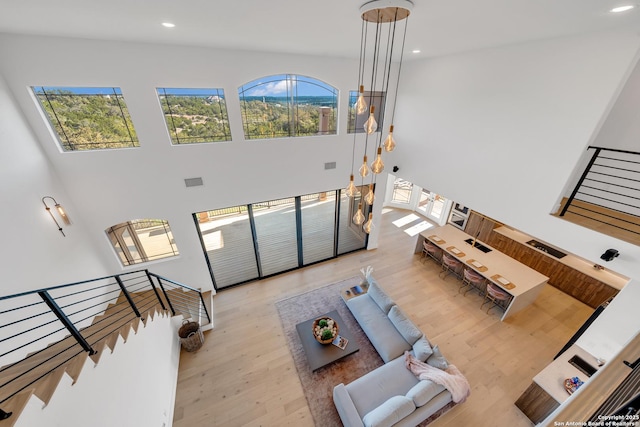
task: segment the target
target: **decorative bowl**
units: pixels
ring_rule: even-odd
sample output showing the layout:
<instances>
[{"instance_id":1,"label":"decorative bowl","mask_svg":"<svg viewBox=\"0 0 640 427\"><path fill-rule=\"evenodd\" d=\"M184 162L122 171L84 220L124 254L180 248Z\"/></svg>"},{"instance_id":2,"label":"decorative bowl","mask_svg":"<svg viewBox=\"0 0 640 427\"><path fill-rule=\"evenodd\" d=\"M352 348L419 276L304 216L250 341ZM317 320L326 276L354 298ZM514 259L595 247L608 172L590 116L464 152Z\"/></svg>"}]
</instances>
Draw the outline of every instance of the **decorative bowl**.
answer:
<instances>
[{"instance_id":1,"label":"decorative bowl","mask_svg":"<svg viewBox=\"0 0 640 427\"><path fill-rule=\"evenodd\" d=\"M314 320L312 327L312 331L313 335L318 342L322 344L330 344L335 338L338 334L339 330L338 324L332 318L324 316L325 317L320 317ZM330 338L322 339L322 335L325 330L332 332Z\"/></svg>"}]
</instances>

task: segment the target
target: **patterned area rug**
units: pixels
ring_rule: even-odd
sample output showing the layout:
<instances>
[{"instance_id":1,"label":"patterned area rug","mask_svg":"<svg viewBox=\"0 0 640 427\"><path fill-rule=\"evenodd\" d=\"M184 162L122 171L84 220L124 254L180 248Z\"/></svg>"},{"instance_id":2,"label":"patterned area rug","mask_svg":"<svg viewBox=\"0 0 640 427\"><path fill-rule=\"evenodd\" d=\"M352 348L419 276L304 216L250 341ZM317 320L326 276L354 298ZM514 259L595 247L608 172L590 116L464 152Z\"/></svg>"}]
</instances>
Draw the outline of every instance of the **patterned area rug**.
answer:
<instances>
[{"instance_id":1,"label":"patterned area rug","mask_svg":"<svg viewBox=\"0 0 640 427\"><path fill-rule=\"evenodd\" d=\"M276 306L289 347L314 421L317 426L342 426L341 421L333 403L332 395L334 386L340 383L347 384L380 366L383 362L340 296L340 291L360 283L362 277L356 276L327 286L276 302ZM333 310L337 310L345 324L360 347L359 351L312 373L307 361L295 325ZM420 425L425 426L453 406L452 402Z\"/></svg>"}]
</instances>

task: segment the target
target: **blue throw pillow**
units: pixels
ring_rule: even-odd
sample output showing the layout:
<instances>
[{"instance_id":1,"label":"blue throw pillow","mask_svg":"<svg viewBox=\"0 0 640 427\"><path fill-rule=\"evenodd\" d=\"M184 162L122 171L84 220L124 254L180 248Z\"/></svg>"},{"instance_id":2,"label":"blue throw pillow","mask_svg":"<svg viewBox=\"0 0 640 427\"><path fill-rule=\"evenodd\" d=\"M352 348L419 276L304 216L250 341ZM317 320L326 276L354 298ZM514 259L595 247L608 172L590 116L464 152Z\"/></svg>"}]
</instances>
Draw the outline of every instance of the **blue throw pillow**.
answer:
<instances>
[{"instance_id":1,"label":"blue throw pillow","mask_svg":"<svg viewBox=\"0 0 640 427\"><path fill-rule=\"evenodd\" d=\"M433 354L427 358L426 363L432 366L442 370L446 370L449 366L447 361L445 357L441 353L438 346L436 345L432 348Z\"/></svg>"},{"instance_id":2,"label":"blue throw pillow","mask_svg":"<svg viewBox=\"0 0 640 427\"><path fill-rule=\"evenodd\" d=\"M412 399L405 396L401 396L397 395L390 398L385 402L365 415L362 421L366 427L390 427L406 417L414 411L416 407Z\"/></svg>"},{"instance_id":3,"label":"blue throw pillow","mask_svg":"<svg viewBox=\"0 0 640 427\"><path fill-rule=\"evenodd\" d=\"M388 314L391 308L391 307L395 305L394 301L380 288L378 284L375 280L371 279L367 293L376 303L385 314Z\"/></svg>"},{"instance_id":4,"label":"blue throw pillow","mask_svg":"<svg viewBox=\"0 0 640 427\"><path fill-rule=\"evenodd\" d=\"M431 347L429 342L426 337L422 334L421 338L416 341L413 345L413 349L414 357L420 361L424 362L433 354L433 350Z\"/></svg>"},{"instance_id":5,"label":"blue throw pillow","mask_svg":"<svg viewBox=\"0 0 640 427\"><path fill-rule=\"evenodd\" d=\"M424 335L422 333L413 323L401 310L396 304L389 310L388 316L391 321L395 327L398 331L409 344L412 345L417 341Z\"/></svg>"},{"instance_id":6,"label":"blue throw pillow","mask_svg":"<svg viewBox=\"0 0 640 427\"><path fill-rule=\"evenodd\" d=\"M435 383L430 380L420 380L416 385L409 390L406 395L407 397L412 399L416 407L420 407L426 404L437 395L445 389L445 387L441 385Z\"/></svg>"}]
</instances>

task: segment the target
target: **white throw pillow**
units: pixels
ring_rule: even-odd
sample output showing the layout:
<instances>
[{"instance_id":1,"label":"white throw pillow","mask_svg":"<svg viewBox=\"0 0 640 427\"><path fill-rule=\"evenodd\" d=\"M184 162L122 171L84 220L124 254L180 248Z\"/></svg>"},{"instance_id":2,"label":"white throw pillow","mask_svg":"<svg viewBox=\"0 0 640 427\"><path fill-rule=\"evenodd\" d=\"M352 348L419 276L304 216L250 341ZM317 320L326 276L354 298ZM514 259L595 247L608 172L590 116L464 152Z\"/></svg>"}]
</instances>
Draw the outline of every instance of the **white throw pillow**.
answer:
<instances>
[{"instance_id":1,"label":"white throw pillow","mask_svg":"<svg viewBox=\"0 0 640 427\"><path fill-rule=\"evenodd\" d=\"M395 327L409 344L412 345L417 341L423 336L422 332L415 326L411 320L406 317L406 316L397 305L391 308L388 314L389 318Z\"/></svg>"}]
</instances>

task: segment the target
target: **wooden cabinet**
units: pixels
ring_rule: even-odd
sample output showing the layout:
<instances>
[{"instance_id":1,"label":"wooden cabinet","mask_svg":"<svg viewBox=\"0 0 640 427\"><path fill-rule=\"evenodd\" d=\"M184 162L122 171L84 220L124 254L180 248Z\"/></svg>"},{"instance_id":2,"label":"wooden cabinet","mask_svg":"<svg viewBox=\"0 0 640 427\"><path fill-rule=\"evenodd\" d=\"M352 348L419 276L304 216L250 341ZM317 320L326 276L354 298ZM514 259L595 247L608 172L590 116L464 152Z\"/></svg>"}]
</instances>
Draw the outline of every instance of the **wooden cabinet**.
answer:
<instances>
[{"instance_id":1,"label":"wooden cabinet","mask_svg":"<svg viewBox=\"0 0 640 427\"><path fill-rule=\"evenodd\" d=\"M548 283L566 293L594 308L616 295L618 291L614 288L557 260L549 255L544 254L529 246L511 239L499 233L491 232L487 242L491 246L539 272L549 278Z\"/></svg>"},{"instance_id":2,"label":"wooden cabinet","mask_svg":"<svg viewBox=\"0 0 640 427\"><path fill-rule=\"evenodd\" d=\"M541 422L558 407L561 405L539 386L535 383L532 383L518 399L515 404L535 425Z\"/></svg>"},{"instance_id":3,"label":"wooden cabinet","mask_svg":"<svg viewBox=\"0 0 640 427\"><path fill-rule=\"evenodd\" d=\"M477 240L488 243L490 237L493 229L503 225L492 219L474 211L471 211L468 218L464 231L471 236L477 236Z\"/></svg>"}]
</instances>

